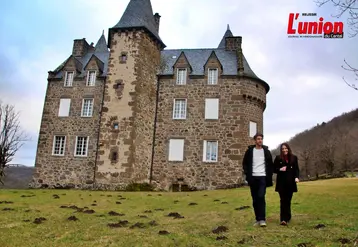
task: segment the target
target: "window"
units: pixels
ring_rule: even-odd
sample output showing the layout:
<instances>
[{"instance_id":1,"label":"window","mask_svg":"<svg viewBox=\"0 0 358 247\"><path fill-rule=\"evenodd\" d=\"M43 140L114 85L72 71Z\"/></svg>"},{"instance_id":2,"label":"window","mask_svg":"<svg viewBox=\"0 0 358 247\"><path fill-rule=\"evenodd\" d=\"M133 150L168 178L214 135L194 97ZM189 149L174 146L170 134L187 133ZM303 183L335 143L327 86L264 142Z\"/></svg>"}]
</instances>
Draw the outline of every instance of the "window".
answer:
<instances>
[{"instance_id":1,"label":"window","mask_svg":"<svg viewBox=\"0 0 358 247\"><path fill-rule=\"evenodd\" d=\"M80 156L84 157L87 156L88 148L88 137L78 136L76 137L75 152L75 156Z\"/></svg>"},{"instance_id":2,"label":"window","mask_svg":"<svg viewBox=\"0 0 358 247\"><path fill-rule=\"evenodd\" d=\"M64 86L67 87L72 87L73 83L74 72L66 71L65 75L65 79Z\"/></svg>"},{"instance_id":3,"label":"window","mask_svg":"<svg viewBox=\"0 0 358 247\"><path fill-rule=\"evenodd\" d=\"M183 69L178 69L177 72L177 77L176 84L181 85L185 85L186 83L187 73L187 69L185 68Z\"/></svg>"},{"instance_id":4,"label":"window","mask_svg":"<svg viewBox=\"0 0 358 247\"><path fill-rule=\"evenodd\" d=\"M212 98L210 99L205 99L205 119L218 119L219 117L219 99Z\"/></svg>"},{"instance_id":5,"label":"window","mask_svg":"<svg viewBox=\"0 0 358 247\"><path fill-rule=\"evenodd\" d=\"M90 117L92 116L93 108L93 99L83 99L82 110L81 116L84 117Z\"/></svg>"},{"instance_id":6,"label":"window","mask_svg":"<svg viewBox=\"0 0 358 247\"><path fill-rule=\"evenodd\" d=\"M71 99L66 98L62 98L61 100L60 98L60 103L58 115L60 117L67 117L69 116L71 101Z\"/></svg>"},{"instance_id":7,"label":"window","mask_svg":"<svg viewBox=\"0 0 358 247\"><path fill-rule=\"evenodd\" d=\"M218 82L218 69L209 69L208 72L208 84L211 85L216 85Z\"/></svg>"},{"instance_id":8,"label":"window","mask_svg":"<svg viewBox=\"0 0 358 247\"><path fill-rule=\"evenodd\" d=\"M254 136L257 132L257 123L255 122L250 121L249 126L249 133L250 137L254 137Z\"/></svg>"},{"instance_id":9,"label":"window","mask_svg":"<svg viewBox=\"0 0 358 247\"><path fill-rule=\"evenodd\" d=\"M186 113L187 103L186 99L176 99L174 100L173 115L173 119L186 119Z\"/></svg>"},{"instance_id":10,"label":"window","mask_svg":"<svg viewBox=\"0 0 358 247\"><path fill-rule=\"evenodd\" d=\"M171 161L183 161L184 151L184 139L170 139L169 144L169 156L168 160Z\"/></svg>"},{"instance_id":11,"label":"window","mask_svg":"<svg viewBox=\"0 0 358 247\"><path fill-rule=\"evenodd\" d=\"M96 71L88 71L87 77L87 81L86 86L95 86L96 76Z\"/></svg>"},{"instance_id":12,"label":"window","mask_svg":"<svg viewBox=\"0 0 358 247\"><path fill-rule=\"evenodd\" d=\"M52 155L57 156L63 156L65 151L66 136L54 136L53 145Z\"/></svg>"},{"instance_id":13,"label":"window","mask_svg":"<svg viewBox=\"0 0 358 247\"><path fill-rule=\"evenodd\" d=\"M118 160L118 152L116 151L112 151L111 160L113 162L117 162Z\"/></svg>"},{"instance_id":14,"label":"window","mask_svg":"<svg viewBox=\"0 0 358 247\"><path fill-rule=\"evenodd\" d=\"M126 63L127 59L127 55L126 54L122 54L120 57L120 63Z\"/></svg>"},{"instance_id":15,"label":"window","mask_svg":"<svg viewBox=\"0 0 358 247\"><path fill-rule=\"evenodd\" d=\"M218 150L218 142L216 141L204 141L203 152L203 161L206 162L217 162Z\"/></svg>"},{"instance_id":16,"label":"window","mask_svg":"<svg viewBox=\"0 0 358 247\"><path fill-rule=\"evenodd\" d=\"M114 123L113 126L114 129L117 130L119 129L119 124L118 123Z\"/></svg>"}]
</instances>

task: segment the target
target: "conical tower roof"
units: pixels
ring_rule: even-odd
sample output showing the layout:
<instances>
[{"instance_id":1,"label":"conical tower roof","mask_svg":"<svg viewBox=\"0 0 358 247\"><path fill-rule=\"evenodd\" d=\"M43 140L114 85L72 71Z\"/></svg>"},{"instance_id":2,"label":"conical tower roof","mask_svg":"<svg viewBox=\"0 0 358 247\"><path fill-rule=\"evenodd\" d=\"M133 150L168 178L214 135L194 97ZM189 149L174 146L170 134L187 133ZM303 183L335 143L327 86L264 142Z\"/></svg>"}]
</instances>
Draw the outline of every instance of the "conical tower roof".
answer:
<instances>
[{"instance_id":1,"label":"conical tower roof","mask_svg":"<svg viewBox=\"0 0 358 247\"><path fill-rule=\"evenodd\" d=\"M219 49L223 48L223 49L225 48L226 38L229 37L233 37L233 35L230 29L229 23L227 26L227 29L218 47Z\"/></svg>"},{"instance_id":2,"label":"conical tower roof","mask_svg":"<svg viewBox=\"0 0 358 247\"><path fill-rule=\"evenodd\" d=\"M95 47L95 52L108 52L107 44L104 34L104 30L103 32Z\"/></svg>"},{"instance_id":3,"label":"conical tower roof","mask_svg":"<svg viewBox=\"0 0 358 247\"><path fill-rule=\"evenodd\" d=\"M121 18L119 21L112 29L118 29L139 28L137 29L143 28L156 39L165 47L165 45L159 36L153 14L152 6L150 0L130 0L130 1Z\"/></svg>"}]
</instances>

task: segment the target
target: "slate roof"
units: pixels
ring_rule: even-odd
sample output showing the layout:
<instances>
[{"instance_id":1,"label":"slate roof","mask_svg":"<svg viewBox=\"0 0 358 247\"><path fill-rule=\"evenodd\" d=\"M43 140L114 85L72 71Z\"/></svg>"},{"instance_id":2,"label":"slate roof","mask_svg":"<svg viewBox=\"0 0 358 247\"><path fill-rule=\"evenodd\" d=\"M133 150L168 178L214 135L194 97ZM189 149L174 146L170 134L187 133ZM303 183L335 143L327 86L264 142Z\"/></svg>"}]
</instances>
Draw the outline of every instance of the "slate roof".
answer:
<instances>
[{"instance_id":1,"label":"slate roof","mask_svg":"<svg viewBox=\"0 0 358 247\"><path fill-rule=\"evenodd\" d=\"M156 28L156 24L154 19L152 7L150 0L131 0L129 3L120 20L112 29L131 28L145 28L151 34L165 47L165 45L161 39Z\"/></svg>"},{"instance_id":2,"label":"slate roof","mask_svg":"<svg viewBox=\"0 0 358 247\"><path fill-rule=\"evenodd\" d=\"M191 74L194 75L205 75L204 66L209 58L212 52L215 52L216 55L223 67L223 75L237 75L238 71L236 51L226 51L225 49L211 48L205 49L183 49L165 50L161 52L161 58L166 64L165 68L161 74L162 75L171 75L174 73L173 66L183 51L187 59L193 70ZM244 71L244 75L257 79L259 79L250 67L244 55L243 57Z\"/></svg>"},{"instance_id":3,"label":"slate roof","mask_svg":"<svg viewBox=\"0 0 358 247\"><path fill-rule=\"evenodd\" d=\"M97 57L102 63L103 61L103 74L100 76L105 76L107 75L109 54L111 54L110 53L107 47L107 43L104 34L102 34L96 45L94 50L90 51L82 57L78 57L74 58L82 65L82 70L80 75L78 76L86 76L86 73L84 69L90 60L93 55ZM71 56L63 62L60 66L53 71L56 75L55 74L55 78L62 78L63 74L62 68L66 63L72 56Z\"/></svg>"},{"instance_id":4,"label":"slate roof","mask_svg":"<svg viewBox=\"0 0 358 247\"><path fill-rule=\"evenodd\" d=\"M166 65L160 75L174 75L174 69L173 67L182 52L184 53L192 69L191 75L205 75L204 67L210 56L213 51L216 55L223 68L223 75L238 75L238 60L237 56L236 51L225 51L225 41L226 37L234 37L228 25L225 33L217 48L193 49L173 49L163 50L161 53L161 58L163 62L164 60ZM262 81L267 89L267 92L269 89L268 84L261 79L254 73L249 64L243 53L242 54L242 59L244 70L244 76L245 76Z\"/></svg>"},{"instance_id":5,"label":"slate roof","mask_svg":"<svg viewBox=\"0 0 358 247\"><path fill-rule=\"evenodd\" d=\"M237 75L237 60L235 51L226 51L222 49L176 49L172 50L165 50L161 52L161 57L163 61L165 61L166 66L161 75L171 75L174 73L173 66L183 51L193 70L191 74L194 75L204 75L204 67L213 50L221 63L223 67L223 75Z\"/></svg>"}]
</instances>

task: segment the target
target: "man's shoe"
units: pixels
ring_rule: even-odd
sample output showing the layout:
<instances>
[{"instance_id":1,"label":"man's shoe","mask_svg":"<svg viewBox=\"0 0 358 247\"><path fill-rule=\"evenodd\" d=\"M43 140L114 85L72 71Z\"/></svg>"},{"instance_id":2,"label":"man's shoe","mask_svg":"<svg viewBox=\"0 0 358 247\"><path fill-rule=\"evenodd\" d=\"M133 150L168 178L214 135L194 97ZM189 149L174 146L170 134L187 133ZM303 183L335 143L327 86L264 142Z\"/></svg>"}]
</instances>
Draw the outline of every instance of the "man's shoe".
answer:
<instances>
[{"instance_id":1,"label":"man's shoe","mask_svg":"<svg viewBox=\"0 0 358 247\"><path fill-rule=\"evenodd\" d=\"M255 221L254 225L252 226L259 226L260 222L259 221Z\"/></svg>"},{"instance_id":2,"label":"man's shoe","mask_svg":"<svg viewBox=\"0 0 358 247\"><path fill-rule=\"evenodd\" d=\"M285 221L281 221L280 225L285 226L287 226L287 222Z\"/></svg>"},{"instance_id":3,"label":"man's shoe","mask_svg":"<svg viewBox=\"0 0 358 247\"><path fill-rule=\"evenodd\" d=\"M259 222L260 227L266 227L267 225L265 221L262 220L260 221Z\"/></svg>"}]
</instances>

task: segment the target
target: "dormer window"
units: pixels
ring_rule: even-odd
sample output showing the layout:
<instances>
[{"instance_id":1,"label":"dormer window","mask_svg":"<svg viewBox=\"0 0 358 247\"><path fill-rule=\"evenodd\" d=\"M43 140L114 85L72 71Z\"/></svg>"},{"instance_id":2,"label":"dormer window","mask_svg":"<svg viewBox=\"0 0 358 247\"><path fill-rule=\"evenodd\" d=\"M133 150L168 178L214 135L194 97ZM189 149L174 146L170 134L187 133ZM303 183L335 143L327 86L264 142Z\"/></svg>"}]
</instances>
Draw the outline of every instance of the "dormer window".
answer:
<instances>
[{"instance_id":1,"label":"dormer window","mask_svg":"<svg viewBox=\"0 0 358 247\"><path fill-rule=\"evenodd\" d=\"M210 85L214 85L218 84L218 69L208 69L208 84Z\"/></svg>"},{"instance_id":2,"label":"dormer window","mask_svg":"<svg viewBox=\"0 0 358 247\"><path fill-rule=\"evenodd\" d=\"M72 87L73 83L74 73L73 71L66 71L65 76L64 86L67 87Z\"/></svg>"},{"instance_id":3,"label":"dormer window","mask_svg":"<svg viewBox=\"0 0 358 247\"><path fill-rule=\"evenodd\" d=\"M88 71L87 75L87 79L86 86L95 86L96 78L96 71Z\"/></svg>"},{"instance_id":4,"label":"dormer window","mask_svg":"<svg viewBox=\"0 0 358 247\"><path fill-rule=\"evenodd\" d=\"M177 71L177 75L176 84L179 85L184 85L186 84L187 74L187 69L185 68L178 68Z\"/></svg>"}]
</instances>

